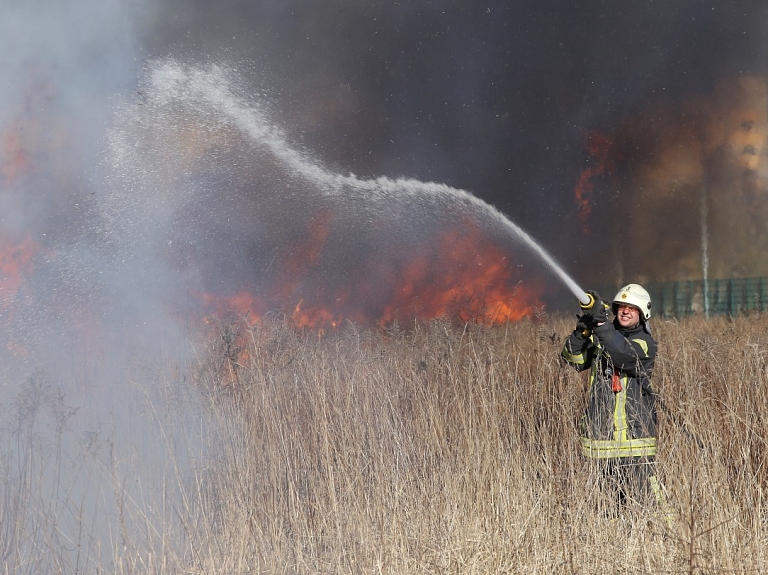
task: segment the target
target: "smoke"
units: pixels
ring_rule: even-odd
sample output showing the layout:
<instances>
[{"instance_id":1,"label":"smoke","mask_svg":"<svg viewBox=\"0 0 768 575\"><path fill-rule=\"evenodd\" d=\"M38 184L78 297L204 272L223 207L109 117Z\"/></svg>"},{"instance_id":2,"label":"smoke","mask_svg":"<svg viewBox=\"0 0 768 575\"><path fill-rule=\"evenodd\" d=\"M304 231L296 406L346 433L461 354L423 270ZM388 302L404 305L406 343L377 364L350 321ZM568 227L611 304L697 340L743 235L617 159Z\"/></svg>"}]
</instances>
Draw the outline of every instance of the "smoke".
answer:
<instances>
[{"instance_id":1,"label":"smoke","mask_svg":"<svg viewBox=\"0 0 768 575\"><path fill-rule=\"evenodd\" d=\"M762 274L765 169L763 88L766 66L760 3L703 11L680 2L649 11L636 8L534 10L532 5L443 3L368 4L345 0L310 5L293 2L79 2L65 7L51 2L11 3L4 9L0 100L1 320L9 341L4 352L15 358L79 357L84 340L123 342L126 332L160 331L180 341L196 315L231 308L254 319L270 309L317 310L315 320L297 312L301 325L349 320L386 322L421 309L429 317L445 307L426 310L427 301L454 301L454 307L523 294L520 282L530 283L520 309L570 296L542 291L533 280L547 276L470 206L412 199L433 193L417 182L471 192L511 216L585 281L611 276L653 280L699 277L702 272L702 204L705 208L711 277ZM201 69L228 69L239 98L303 166L317 167L339 196L323 194L314 174L298 172L242 129L209 109L151 89L150 73L168 57ZM596 188L581 201L582 216L591 208L590 220L579 220L571 189L584 164L583 131L602 130L607 142L587 179ZM382 179L405 183L385 201L370 202L360 186L382 187ZM468 286L457 294L445 277ZM60 336L74 331L90 334L90 338ZM464 233L463 245L449 234Z\"/></svg>"},{"instance_id":2,"label":"smoke","mask_svg":"<svg viewBox=\"0 0 768 575\"><path fill-rule=\"evenodd\" d=\"M48 354L61 343L59 335L70 329L63 316L87 322L82 304L99 296L99 261L88 255L94 250L90 239L82 234L88 228L87 211L101 184L90 179L104 141L103 134L111 113L111 99L129 87L136 54L128 23L132 21L119 2L79 2L66 6L42 1L6 5L0 28L2 59L0 74L4 88L0 97L0 207L2 211L0 234L3 260L17 263L8 273L3 294L6 328L13 330L10 339L17 348L41 346ZM28 257L18 257L19 249Z\"/></svg>"},{"instance_id":3,"label":"smoke","mask_svg":"<svg viewBox=\"0 0 768 575\"><path fill-rule=\"evenodd\" d=\"M599 209L589 220L611 250L606 256L607 261L613 260L618 275L631 273L639 281L674 281L687 279L745 277L766 275L768 268L764 255L768 245L764 224L768 215L768 151L765 146L768 127L768 94L765 77L747 75L721 79L711 93L676 101L670 98L654 99L602 138L604 147L593 155L600 158L600 190L590 197Z\"/></svg>"},{"instance_id":4,"label":"smoke","mask_svg":"<svg viewBox=\"0 0 768 575\"><path fill-rule=\"evenodd\" d=\"M192 361L192 340L204 328L203 315L234 311L252 321L274 308L284 309L299 326L330 326L348 320L381 322L449 314L463 320L506 321L521 317L539 302L533 279L521 286L530 258L516 253L502 214L461 189L409 179L361 178L326 167L302 142L291 141L271 118L280 116L267 95L253 90L260 85L253 67L244 75L216 73L228 65L187 68L209 81L230 82L238 100L188 98L173 80L175 65L141 57L130 23L139 21L139 10L128 13L122 5L84 3L48 10L46 4L14 6L5 20L4 54L10 54L3 81L14 89L5 93L0 120L3 221L0 230L3 350L0 432L2 500L33 502L2 515L4 543L0 559L27 560L37 546L83 549L97 566L112 559L117 540L100 545L98 534L121 532L122 545L136 533L174 531L176 521L161 501L176 501L181 483L167 474L194 474L189 450L199 454L206 429L194 391L181 385ZM221 111L241 101L243 112L233 120ZM77 559L54 556L37 565L40 571L50 570L50 563ZM131 501L133 520L122 513ZM188 451L173 448L182 441Z\"/></svg>"},{"instance_id":5,"label":"smoke","mask_svg":"<svg viewBox=\"0 0 768 575\"><path fill-rule=\"evenodd\" d=\"M278 308L299 326L329 327L349 320L377 324L447 314L460 320L515 321L543 303L574 300L527 249L501 213L508 213L583 281L669 280L766 274L766 66L764 2L744 2L710 11L692 2L667 3L661 7L541 7L539 3L387 2L255 2L77 0L65 3L5 1L0 26L0 348L0 489L5 501L39 495L18 538L35 532L34 509L72 518L78 505L94 533L112 532L120 497L132 498L145 518L160 495L169 454L154 436L160 425L171 443L191 419L183 441L195 444L206 431L193 392L181 384L192 360L192 341L208 319L234 317L252 322ZM53 453L61 445L66 472L29 453ZM587 166L586 191L574 206L573 186ZM58 529L64 540L84 526L74 519ZM39 470L39 484L23 480L30 465ZM193 77L211 89L188 92ZM67 484L71 497L58 497L55 485ZM592 148L580 141L584 132L592 133Z\"/></svg>"},{"instance_id":6,"label":"smoke","mask_svg":"<svg viewBox=\"0 0 768 575\"><path fill-rule=\"evenodd\" d=\"M167 299L184 292L192 309L208 301L216 310L237 301L240 313L256 318L273 309L284 309L301 326L326 327L347 320L385 325L392 321L446 315L485 321L504 321L529 313L536 300L531 289L522 297L520 267L529 260L522 232L495 209L469 193L440 184L382 177L368 180L329 171L309 151L297 148L271 119L270 102L243 89L238 73L222 66L187 65L171 60L151 62L138 101L121 111L110 139L110 165L115 166L121 190L105 203L106 219L121 219L110 226L115 245L128 247L122 259L134 259L146 249L161 256L158 264L176 271L176 286L167 286Z\"/></svg>"},{"instance_id":7,"label":"smoke","mask_svg":"<svg viewBox=\"0 0 768 575\"><path fill-rule=\"evenodd\" d=\"M0 362L0 501L0 562L7 568L46 572L111 570L117 549L118 518L131 539L122 539L123 548L148 548L137 525L174 525L174 521L153 510L176 497L175 483L168 481L172 463L190 470L188 455L169 453L167 446L185 434L185 446L199 445L199 438L182 428L200 415L191 390L181 395L176 383L190 350L182 330L156 302L130 291L149 276L131 276L116 259L123 250L106 244L112 224L100 206L111 185L104 161L107 128L120 101L131 92L140 69L140 52L133 29L139 5L128 8L124 2L78 0L74 2L5 2L0 20L0 214Z\"/></svg>"}]
</instances>

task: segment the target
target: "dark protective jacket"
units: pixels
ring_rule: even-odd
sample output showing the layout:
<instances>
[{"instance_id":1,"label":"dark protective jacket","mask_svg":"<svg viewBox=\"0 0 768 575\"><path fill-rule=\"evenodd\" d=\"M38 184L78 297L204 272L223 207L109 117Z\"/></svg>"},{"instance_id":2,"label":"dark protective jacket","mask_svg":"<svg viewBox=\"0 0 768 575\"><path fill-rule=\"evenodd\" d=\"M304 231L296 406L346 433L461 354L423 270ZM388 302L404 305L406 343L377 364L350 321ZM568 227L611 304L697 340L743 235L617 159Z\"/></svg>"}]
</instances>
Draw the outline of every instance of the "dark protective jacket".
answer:
<instances>
[{"instance_id":1,"label":"dark protective jacket","mask_svg":"<svg viewBox=\"0 0 768 575\"><path fill-rule=\"evenodd\" d=\"M656 419L655 400L650 378L653 370L658 346L643 323L632 329L623 329L615 320L594 328L591 335L585 337L578 328L565 341L562 354L564 360L579 371L590 369L588 403L581 425L581 442L584 455L593 458L610 458L652 456L656 454Z\"/></svg>"}]
</instances>

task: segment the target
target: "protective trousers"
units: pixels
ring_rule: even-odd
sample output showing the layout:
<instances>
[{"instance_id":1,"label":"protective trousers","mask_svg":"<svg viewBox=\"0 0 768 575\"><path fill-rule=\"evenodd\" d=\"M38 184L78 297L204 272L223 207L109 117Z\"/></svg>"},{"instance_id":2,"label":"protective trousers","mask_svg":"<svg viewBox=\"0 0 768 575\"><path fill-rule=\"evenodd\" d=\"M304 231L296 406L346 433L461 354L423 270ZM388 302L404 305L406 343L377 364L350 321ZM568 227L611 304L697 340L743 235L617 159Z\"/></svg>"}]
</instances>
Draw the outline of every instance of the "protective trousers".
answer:
<instances>
[{"instance_id":1,"label":"protective trousers","mask_svg":"<svg viewBox=\"0 0 768 575\"><path fill-rule=\"evenodd\" d=\"M647 509L655 507L659 516L663 518L669 527L673 527L673 517L665 494L657 475L655 460L651 457L630 457L626 458L613 458L598 460L592 460L594 465L598 466L604 491L611 499L613 506L610 515L618 514L622 508L631 503Z\"/></svg>"}]
</instances>

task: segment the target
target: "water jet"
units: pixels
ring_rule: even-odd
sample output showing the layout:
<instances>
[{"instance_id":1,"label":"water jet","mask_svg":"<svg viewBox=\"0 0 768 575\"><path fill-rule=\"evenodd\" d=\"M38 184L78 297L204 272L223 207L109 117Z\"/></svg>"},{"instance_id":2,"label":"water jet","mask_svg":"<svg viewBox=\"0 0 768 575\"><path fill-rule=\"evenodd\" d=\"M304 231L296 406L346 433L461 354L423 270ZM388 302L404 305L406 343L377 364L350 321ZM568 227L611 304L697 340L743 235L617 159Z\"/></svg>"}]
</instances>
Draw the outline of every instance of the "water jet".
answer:
<instances>
[{"instance_id":1,"label":"water jet","mask_svg":"<svg viewBox=\"0 0 768 575\"><path fill-rule=\"evenodd\" d=\"M583 306L590 306L590 297L532 237L494 207L465 190L438 183L420 181L415 179L380 177L373 179L362 179L353 174L343 175L327 170L307 154L289 145L287 138L268 118L261 108L245 97L238 95L232 80L233 72L219 65L199 66L187 65L172 59L163 59L150 64L148 94L161 103L182 104L207 117L214 116L217 122L237 130L254 143L264 148L292 174L309 182L326 197L343 197L345 207L352 202L361 209L393 209L411 202L428 200L451 212L474 215L489 231L493 229L505 236L517 239L536 255L575 296Z\"/></svg>"}]
</instances>

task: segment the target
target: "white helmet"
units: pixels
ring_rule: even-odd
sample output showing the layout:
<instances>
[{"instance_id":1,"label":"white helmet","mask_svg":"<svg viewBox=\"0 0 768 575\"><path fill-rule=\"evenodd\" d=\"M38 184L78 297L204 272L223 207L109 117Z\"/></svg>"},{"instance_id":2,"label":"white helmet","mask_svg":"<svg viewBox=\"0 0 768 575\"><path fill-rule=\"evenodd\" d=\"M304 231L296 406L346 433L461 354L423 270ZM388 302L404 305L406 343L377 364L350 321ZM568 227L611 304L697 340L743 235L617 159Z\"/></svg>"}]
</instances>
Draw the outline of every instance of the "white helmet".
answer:
<instances>
[{"instance_id":1,"label":"white helmet","mask_svg":"<svg viewBox=\"0 0 768 575\"><path fill-rule=\"evenodd\" d=\"M620 289L614 298L612 305L612 309L615 315L619 304L626 304L631 305L639 309L644 320L648 320L651 316L651 299L649 294L643 287L638 284L628 284Z\"/></svg>"}]
</instances>

